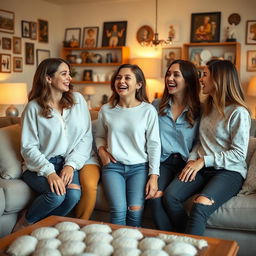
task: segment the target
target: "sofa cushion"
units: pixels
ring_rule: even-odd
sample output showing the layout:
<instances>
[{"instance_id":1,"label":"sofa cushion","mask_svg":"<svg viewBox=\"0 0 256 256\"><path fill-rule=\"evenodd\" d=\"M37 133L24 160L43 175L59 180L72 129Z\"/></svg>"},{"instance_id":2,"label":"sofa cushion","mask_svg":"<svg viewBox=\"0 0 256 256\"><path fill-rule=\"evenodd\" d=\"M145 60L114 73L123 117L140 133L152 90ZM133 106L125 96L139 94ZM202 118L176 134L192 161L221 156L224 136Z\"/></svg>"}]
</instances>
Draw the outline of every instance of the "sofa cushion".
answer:
<instances>
[{"instance_id":1,"label":"sofa cushion","mask_svg":"<svg viewBox=\"0 0 256 256\"><path fill-rule=\"evenodd\" d=\"M5 206L5 199L4 192L3 188L0 187L0 216L2 216L4 212Z\"/></svg>"},{"instance_id":2,"label":"sofa cushion","mask_svg":"<svg viewBox=\"0 0 256 256\"><path fill-rule=\"evenodd\" d=\"M0 143L1 147L0 148L0 176L5 179L12 179L19 178L21 175L21 164L22 158L20 152L20 144L21 132L21 128L19 124L15 124L15 125L8 126L3 128L0 128Z\"/></svg>"}]
</instances>

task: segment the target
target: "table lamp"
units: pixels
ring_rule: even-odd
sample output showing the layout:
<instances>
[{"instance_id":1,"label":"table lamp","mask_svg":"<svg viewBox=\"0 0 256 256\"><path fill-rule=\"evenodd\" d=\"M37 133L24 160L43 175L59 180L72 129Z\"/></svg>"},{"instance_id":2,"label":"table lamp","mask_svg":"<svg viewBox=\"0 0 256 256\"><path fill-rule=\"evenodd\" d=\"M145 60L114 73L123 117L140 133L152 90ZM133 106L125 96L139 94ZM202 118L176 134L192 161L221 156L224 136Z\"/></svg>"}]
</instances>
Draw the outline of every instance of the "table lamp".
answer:
<instances>
[{"instance_id":1,"label":"table lamp","mask_svg":"<svg viewBox=\"0 0 256 256\"><path fill-rule=\"evenodd\" d=\"M92 109L91 99L92 97L95 93L95 87L93 86L86 86L84 89L84 95L88 96L87 97L87 101L88 107L90 109Z\"/></svg>"},{"instance_id":2,"label":"table lamp","mask_svg":"<svg viewBox=\"0 0 256 256\"><path fill-rule=\"evenodd\" d=\"M6 110L6 116L16 116L20 115L18 109L13 105L16 104L26 104L27 102L27 84L25 83L0 83L0 104L10 104L10 105Z\"/></svg>"},{"instance_id":3,"label":"table lamp","mask_svg":"<svg viewBox=\"0 0 256 256\"><path fill-rule=\"evenodd\" d=\"M256 76L255 76L251 78L249 83L247 91L247 95L252 96L254 96L255 98L256 94ZM255 119L256 117L256 106L255 108Z\"/></svg>"}]
</instances>

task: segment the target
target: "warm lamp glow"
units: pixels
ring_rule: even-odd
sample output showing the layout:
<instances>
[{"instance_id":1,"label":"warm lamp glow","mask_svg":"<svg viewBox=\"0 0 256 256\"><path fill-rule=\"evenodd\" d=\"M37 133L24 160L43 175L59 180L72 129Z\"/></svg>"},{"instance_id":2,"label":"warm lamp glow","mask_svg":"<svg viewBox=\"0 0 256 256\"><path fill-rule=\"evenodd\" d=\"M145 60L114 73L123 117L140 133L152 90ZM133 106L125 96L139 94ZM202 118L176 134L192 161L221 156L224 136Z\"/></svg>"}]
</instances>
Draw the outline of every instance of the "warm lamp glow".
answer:
<instances>
[{"instance_id":1,"label":"warm lamp glow","mask_svg":"<svg viewBox=\"0 0 256 256\"><path fill-rule=\"evenodd\" d=\"M156 58L135 58L131 60L131 63L134 64L138 65L142 70L146 78L159 78L160 74L160 72L161 60Z\"/></svg>"},{"instance_id":2,"label":"warm lamp glow","mask_svg":"<svg viewBox=\"0 0 256 256\"><path fill-rule=\"evenodd\" d=\"M84 89L84 94L87 95L94 95L95 93L95 87L91 86L86 86Z\"/></svg>"},{"instance_id":3,"label":"warm lamp glow","mask_svg":"<svg viewBox=\"0 0 256 256\"><path fill-rule=\"evenodd\" d=\"M250 96L256 96L256 75L254 78L253 76L250 80L248 87L247 94Z\"/></svg>"},{"instance_id":4,"label":"warm lamp glow","mask_svg":"<svg viewBox=\"0 0 256 256\"><path fill-rule=\"evenodd\" d=\"M27 103L27 87L26 83L0 83L0 104L23 104ZM12 105L10 109L9 107L6 111L6 115L11 116L18 116L18 110L13 106Z\"/></svg>"}]
</instances>

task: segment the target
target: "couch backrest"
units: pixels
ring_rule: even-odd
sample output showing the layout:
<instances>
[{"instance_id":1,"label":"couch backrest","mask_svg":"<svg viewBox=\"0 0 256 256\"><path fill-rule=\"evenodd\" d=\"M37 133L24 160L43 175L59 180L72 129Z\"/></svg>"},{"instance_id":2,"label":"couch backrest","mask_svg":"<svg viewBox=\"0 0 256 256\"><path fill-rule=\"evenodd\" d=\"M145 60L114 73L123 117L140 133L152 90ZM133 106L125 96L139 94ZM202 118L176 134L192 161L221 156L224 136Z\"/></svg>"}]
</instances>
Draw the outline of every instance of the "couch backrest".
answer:
<instances>
[{"instance_id":1,"label":"couch backrest","mask_svg":"<svg viewBox=\"0 0 256 256\"><path fill-rule=\"evenodd\" d=\"M0 128L15 124L20 123L20 117L0 117Z\"/></svg>"}]
</instances>

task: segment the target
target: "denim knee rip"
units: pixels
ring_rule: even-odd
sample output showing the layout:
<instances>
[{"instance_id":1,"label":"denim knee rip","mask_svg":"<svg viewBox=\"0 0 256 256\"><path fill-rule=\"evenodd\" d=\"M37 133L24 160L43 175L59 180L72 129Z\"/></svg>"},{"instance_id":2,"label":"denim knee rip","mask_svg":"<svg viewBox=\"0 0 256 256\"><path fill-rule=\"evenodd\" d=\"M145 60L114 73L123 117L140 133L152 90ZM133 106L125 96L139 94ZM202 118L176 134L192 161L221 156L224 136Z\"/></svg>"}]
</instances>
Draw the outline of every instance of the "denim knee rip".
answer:
<instances>
[{"instance_id":1,"label":"denim knee rip","mask_svg":"<svg viewBox=\"0 0 256 256\"><path fill-rule=\"evenodd\" d=\"M209 196L206 194L198 194L193 201L193 203L201 204L203 205L207 205L211 206L212 205L215 203L214 199L210 196ZM209 204L200 202L196 200L200 197L203 197L209 200Z\"/></svg>"}]
</instances>

